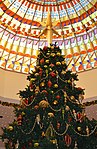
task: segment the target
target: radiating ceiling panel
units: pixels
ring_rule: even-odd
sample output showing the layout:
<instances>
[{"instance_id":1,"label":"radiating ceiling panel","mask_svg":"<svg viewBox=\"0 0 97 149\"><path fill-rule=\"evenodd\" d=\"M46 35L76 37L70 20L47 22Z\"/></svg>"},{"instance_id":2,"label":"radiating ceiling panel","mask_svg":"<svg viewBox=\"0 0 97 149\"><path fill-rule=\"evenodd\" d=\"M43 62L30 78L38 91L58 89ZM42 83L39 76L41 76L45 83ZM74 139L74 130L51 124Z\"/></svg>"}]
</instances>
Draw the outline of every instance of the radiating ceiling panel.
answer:
<instances>
[{"instance_id":1,"label":"radiating ceiling panel","mask_svg":"<svg viewBox=\"0 0 97 149\"><path fill-rule=\"evenodd\" d=\"M46 22L47 18L48 11L52 12L51 13L52 22L57 22L55 28L60 36L53 34L53 44L56 40L61 49L62 47L62 54L65 55L66 61L68 65L68 69L77 72L83 71L97 67L97 0L40 0L0 0L0 59L0 67L8 70L15 71L22 73L29 73L34 68L39 50L39 48L42 48L43 46L47 46L46 36L44 35L41 36L39 40L38 35L43 30L43 28L40 22Z\"/></svg>"}]
</instances>

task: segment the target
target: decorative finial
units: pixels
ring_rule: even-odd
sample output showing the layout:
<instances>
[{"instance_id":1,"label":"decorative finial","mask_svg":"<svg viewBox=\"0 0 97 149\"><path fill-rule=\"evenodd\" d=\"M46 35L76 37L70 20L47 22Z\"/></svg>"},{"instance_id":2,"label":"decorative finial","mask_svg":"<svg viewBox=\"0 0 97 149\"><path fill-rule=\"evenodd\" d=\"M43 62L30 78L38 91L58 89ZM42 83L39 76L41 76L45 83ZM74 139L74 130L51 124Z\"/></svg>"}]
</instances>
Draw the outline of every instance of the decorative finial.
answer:
<instances>
[{"instance_id":1,"label":"decorative finial","mask_svg":"<svg viewBox=\"0 0 97 149\"><path fill-rule=\"evenodd\" d=\"M48 46L50 46L51 43L52 45L52 40L53 34L59 35L60 36L58 32L54 29L54 26L56 26L58 22L52 23L51 17L51 13L49 12L48 12L46 24L42 22L39 23L44 27L45 27L43 30L38 36L39 37L44 34L45 34L48 42Z\"/></svg>"}]
</instances>

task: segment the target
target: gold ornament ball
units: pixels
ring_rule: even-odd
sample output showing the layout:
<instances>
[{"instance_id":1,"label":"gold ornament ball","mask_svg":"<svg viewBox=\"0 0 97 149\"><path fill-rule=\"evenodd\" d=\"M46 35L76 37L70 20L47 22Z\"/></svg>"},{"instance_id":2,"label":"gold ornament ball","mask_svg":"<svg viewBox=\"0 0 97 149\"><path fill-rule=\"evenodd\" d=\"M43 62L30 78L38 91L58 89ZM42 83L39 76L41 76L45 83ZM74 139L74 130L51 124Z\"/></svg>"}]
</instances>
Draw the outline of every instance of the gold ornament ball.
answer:
<instances>
[{"instance_id":1,"label":"gold ornament ball","mask_svg":"<svg viewBox=\"0 0 97 149\"><path fill-rule=\"evenodd\" d=\"M82 95L82 101L84 99L84 95Z\"/></svg>"},{"instance_id":2,"label":"gold ornament ball","mask_svg":"<svg viewBox=\"0 0 97 149\"><path fill-rule=\"evenodd\" d=\"M51 53L51 56L54 57L55 55L55 53Z\"/></svg>"},{"instance_id":3,"label":"gold ornament ball","mask_svg":"<svg viewBox=\"0 0 97 149\"><path fill-rule=\"evenodd\" d=\"M55 144L57 143L57 140L51 140L52 143Z\"/></svg>"},{"instance_id":4,"label":"gold ornament ball","mask_svg":"<svg viewBox=\"0 0 97 149\"><path fill-rule=\"evenodd\" d=\"M77 130L80 131L81 131L81 127L77 127Z\"/></svg>"},{"instance_id":5,"label":"gold ornament ball","mask_svg":"<svg viewBox=\"0 0 97 149\"><path fill-rule=\"evenodd\" d=\"M95 135L97 138L97 132L96 130Z\"/></svg>"},{"instance_id":6,"label":"gold ornament ball","mask_svg":"<svg viewBox=\"0 0 97 149\"><path fill-rule=\"evenodd\" d=\"M54 49L54 46L51 46L51 49Z\"/></svg>"},{"instance_id":7,"label":"gold ornament ball","mask_svg":"<svg viewBox=\"0 0 97 149\"><path fill-rule=\"evenodd\" d=\"M62 61L62 65L66 64L65 63L65 61Z\"/></svg>"},{"instance_id":8,"label":"gold ornament ball","mask_svg":"<svg viewBox=\"0 0 97 149\"><path fill-rule=\"evenodd\" d=\"M49 68L50 71L52 71L52 68Z\"/></svg>"},{"instance_id":9,"label":"gold ornament ball","mask_svg":"<svg viewBox=\"0 0 97 149\"><path fill-rule=\"evenodd\" d=\"M83 100L84 98L84 97L81 93L79 96L79 100Z\"/></svg>"},{"instance_id":10,"label":"gold ornament ball","mask_svg":"<svg viewBox=\"0 0 97 149\"><path fill-rule=\"evenodd\" d=\"M58 101L56 99L53 103L54 105L58 104Z\"/></svg>"},{"instance_id":11,"label":"gold ornament ball","mask_svg":"<svg viewBox=\"0 0 97 149\"><path fill-rule=\"evenodd\" d=\"M36 72L35 68L34 70L33 68L33 72Z\"/></svg>"},{"instance_id":12,"label":"gold ornament ball","mask_svg":"<svg viewBox=\"0 0 97 149\"><path fill-rule=\"evenodd\" d=\"M56 65L61 65L61 62L56 62Z\"/></svg>"},{"instance_id":13,"label":"gold ornament ball","mask_svg":"<svg viewBox=\"0 0 97 149\"><path fill-rule=\"evenodd\" d=\"M39 107L38 105L35 105L34 108L35 109L37 110Z\"/></svg>"},{"instance_id":14,"label":"gold ornament ball","mask_svg":"<svg viewBox=\"0 0 97 149\"><path fill-rule=\"evenodd\" d=\"M38 75L39 77L39 73L35 73L36 78Z\"/></svg>"},{"instance_id":15,"label":"gold ornament ball","mask_svg":"<svg viewBox=\"0 0 97 149\"><path fill-rule=\"evenodd\" d=\"M64 97L67 97L67 93L65 91L64 93Z\"/></svg>"},{"instance_id":16,"label":"gold ornament ball","mask_svg":"<svg viewBox=\"0 0 97 149\"><path fill-rule=\"evenodd\" d=\"M49 60L44 61L47 63L49 63Z\"/></svg>"},{"instance_id":17,"label":"gold ornament ball","mask_svg":"<svg viewBox=\"0 0 97 149\"><path fill-rule=\"evenodd\" d=\"M54 117L54 115L51 111L50 113L48 113L49 118L50 117Z\"/></svg>"},{"instance_id":18,"label":"gold ornament ball","mask_svg":"<svg viewBox=\"0 0 97 149\"><path fill-rule=\"evenodd\" d=\"M30 82L31 80L31 82L35 81L35 78L31 78Z\"/></svg>"},{"instance_id":19,"label":"gold ornament ball","mask_svg":"<svg viewBox=\"0 0 97 149\"><path fill-rule=\"evenodd\" d=\"M11 132L13 130L13 126L9 126L8 128Z\"/></svg>"},{"instance_id":20,"label":"gold ornament ball","mask_svg":"<svg viewBox=\"0 0 97 149\"><path fill-rule=\"evenodd\" d=\"M57 56L60 56L62 54L59 52L57 52Z\"/></svg>"},{"instance_id":21,"label":"gold ornament ball","mask_svg":"<svg viewBox=\"0 0 97 149\"><path fill-rule=\"evenodd\" d=\"M39 90L35 89L35 94L38 94Z\"/></svg>"},{"instance_id":22,"label":"gold ornament ball","mask_svg":"<svg viewBox=\"0 0 97 149\"><path fill-rule=\"evenodd\" d=\"M25 114L25 112L22 112L22 116L26 115Z\"/></svg>"},{"instance_id":23,"label":"gold ornament ball","mask_svg":"<svg viewBox=\"0 0 97 149\"><path fill-rule=\"evenodd\" d=\"M39 145L39 143L34 143L34 147L38 147Z\"/></svg>"},{"instance_id":24,"label":"gold ornament ball","mask_svg":"<svg viewBox=\"0 0 97 149\"><path fill-rule=\"evenodd\" d=\"M47 68L47 65L44 65L44 68Z\"/></svg>"},{"instance_id":25,"label":"gold ornament ball","mask_svg":"<svg viewBox=\"0 0 97 149\"><path fill-rule=\"evenodd\" d=\"M51 53L46 53L46 55L49 55Z\"/></svg>"},{"instance_id":26,"label":"gold ornament ball","mask_svg":"<svg viewBox=\"0 0 97 149\"><path fill-rule=\"evenodd\" d=\"M58 88L58 84L54 84L54 87L57 88Z\"/></svg>"},{"instance_id":27,"label":"gold ornament ball","mask_svg":"<svg viewBox=\"0 0 97 149\"><path fill-rule=\"evenodd\" d=\"M36 86L36 87L35 91L39 91L39 86Z\"/></svg>"},{"instance_id":28,"label":"gold ornament ball","mask_svg":"<svg viewBox=\"0 0 97 149\"><path fill-rule=\"evenodd\" d=\"M42 137L46 136L45 135L44 131L43 133L42 131Z\"/></svg>"},{"instance_id":29,"label":"gold ornament ball","mask_svg":"<svg viewBox=\"0 0 97 149\"><path fill-rule=\"evenodd\" d=\"M70 97L72 101L73 100L76 98L73 96Z\"/></svg>"},{"instance_id":30,"label":"gold ornament ball","mask_svg":"<svg viewBox=\"0 0 97 149\"><path fill-rule=\"evenodd\" d=\"M44 100L40 101L39 105L41 108L45 108L48 107L48 102Z\"/></svg>"},{"instance_id":31,"label":"gold ornament ball","mask_svg":"<svg viewBox=\"0 0 97 149\"><path fill-rule=\"evenodd\" d=\"M14 124L17 125L19 123L16 121L14 121Z\"/></svg>"},{"instance_id":32,"label":"gold ornament ball","mask_svg":"<svg viewBox=\"0 0 97 149\"><path fill-rule=\"evenodd\" d=\"M39 67L41 66L37 66L37 69L41 68Z\"/></svg>"},{"instance_id":33,"label":"gold ornament ball","mask_svg":"<svg viewBox=\"0 0 97 149\"><path fill-rule=\"evenodd\" d=\"M65 110L68 111L70 110L69 106L66 106Z\"/></svg>"},{"instance_id":34,"label":"gold ornament ball","mask_svg":"<svg viewBox=\"0 0 97 149\"><path fill-rule=\"evenodd\" d=\"M51 91L51 93L54 93L54 91Z\"/></svg>"},{"instance_id":35,"label":"gold ornament ball","mask_svg":"<svg viewBox=\"0 0 97 149\"><path fill-rule=\"evenodd\" d=\"M71 80L66 81L69 83L71 83Z\"/></svg>"},{"instance_id":36,"label":"gold ornament ball","mask_svg":"<svg viewBox=\"0 0 97 149\"><path fill-rule=\"evenodd\" d=\"M61 74L64 74L62 75L66 74L66 72L62 70Z\"/></svg>"},{"instance_id":37,"label":"gold ornament ball","mask_svg":"<svg viewBox=\"0 0 97 149\"><path fill-rule=\"evenodd\" d=\"M45 85L43 81L40 85L42 87Z\"/></svg>"}]
</instances>

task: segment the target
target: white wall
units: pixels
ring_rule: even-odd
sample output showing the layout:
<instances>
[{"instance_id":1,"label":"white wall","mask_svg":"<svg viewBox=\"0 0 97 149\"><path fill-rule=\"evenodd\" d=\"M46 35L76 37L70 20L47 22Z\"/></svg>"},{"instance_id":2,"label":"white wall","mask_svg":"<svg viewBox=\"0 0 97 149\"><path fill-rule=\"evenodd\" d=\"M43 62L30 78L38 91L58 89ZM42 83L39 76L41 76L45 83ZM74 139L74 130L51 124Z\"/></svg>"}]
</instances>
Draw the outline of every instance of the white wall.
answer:
<instances>
[{"instance_id":1,"label":"white wall","mask_svg":"<svg viewBox=\"0 0 97 149\"><path fill-rule=\"evenodd\" d=\"M6 71L2 69L0 69L0 96L2 97L14 99L19 99L19 97L20 96L16 95L19 91L20 90L24 90L27 85L30 82L26 80L27 76L27 75L14 72L8 71ZM85 98L89 98L92 97L97 96L97 69L93 69L93 70L83 72L79 73L78 72L78 77L79 81L76 82L77 86L84 88L85 88Z\"/></svg>"},{"instance_id":2,"label":"white wall","mask_svg":"<svg viewBox=\"0 0 97 149\"><path fill-rule=\"evenodd\" d=\"M78 73L79 82L78 80L77 85L79 85L81 87L85 89L85 98L88 98L97 96L97 69L92 69L94 70L89 70L84 72Z\"/></svg>"},{"instance_id":3,"label":"white wall","mask_svg":"<svg viewBox=\"0 0 97 149\"><path fill-rule=\"evenodd\" d=\"M19 91L20 90L25 89L26 86L29 82L26 80L27 76L28 75L13 72L9 71L7 71L0 69L0 95L1 97L5 97L13 99L19 99L19 97L20 96L16 95Z\"/></svg>"}]
</instances>

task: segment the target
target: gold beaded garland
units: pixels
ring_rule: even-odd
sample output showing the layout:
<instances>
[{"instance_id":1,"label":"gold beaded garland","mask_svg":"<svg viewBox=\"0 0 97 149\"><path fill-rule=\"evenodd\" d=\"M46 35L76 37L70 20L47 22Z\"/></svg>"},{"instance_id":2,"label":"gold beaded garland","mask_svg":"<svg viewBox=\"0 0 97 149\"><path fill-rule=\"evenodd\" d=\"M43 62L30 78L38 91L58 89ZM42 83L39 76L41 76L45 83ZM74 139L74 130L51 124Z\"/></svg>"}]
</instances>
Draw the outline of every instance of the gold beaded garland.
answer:
<instances>
[{"instance_id":1,"label":"gold beaded garland","mask_svg":"<svg viewBox=\"0 0 97 149\"><path fill-rule=\"evenodd\" d=\"M72 101L73 100L76 98L73 96L70 97Z\"/></svg>"},{"instance_id":2,"label":"gold beaded garland","mask_svg":"<svg viewBox=\"0 0 97 149\"><path fill-rule=\"evenodd\" d=\"M67 93L65 91L64 93L64 97L67 97Z\"/></svg>"}]
</instances>

